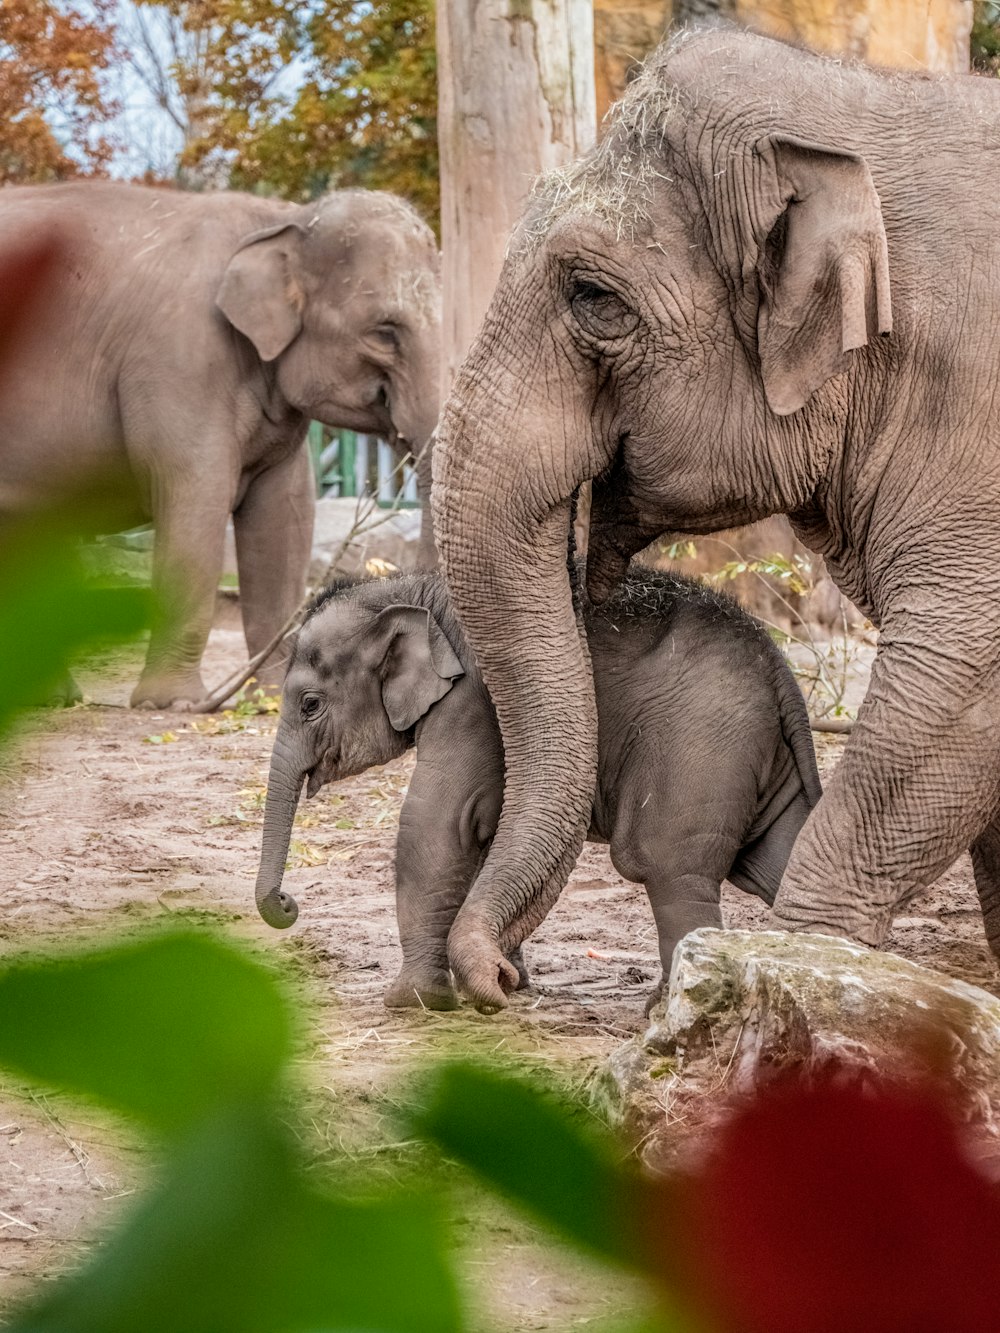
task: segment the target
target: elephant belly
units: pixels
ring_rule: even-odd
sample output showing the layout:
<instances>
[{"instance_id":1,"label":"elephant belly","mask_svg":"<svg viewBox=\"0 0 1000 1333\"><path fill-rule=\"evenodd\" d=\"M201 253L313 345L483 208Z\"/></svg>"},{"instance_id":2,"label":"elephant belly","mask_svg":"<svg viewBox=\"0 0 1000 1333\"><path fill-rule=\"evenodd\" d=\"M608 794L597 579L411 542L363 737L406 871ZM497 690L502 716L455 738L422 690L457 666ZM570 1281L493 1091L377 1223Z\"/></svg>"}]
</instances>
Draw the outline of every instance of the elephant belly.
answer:
<instances>
[{"instance_id":1,"label":"elephant belly","mask_svg":"<svg viewBox=\"0 0 1000 1333\"><path fill-rule=\"evenodd\" d=\"M11 412L0 415L0 511L14 512L40 503L80 478L96 471L127 465L124 451L117 440L117 431L106 421L88 420L85 412L74 413L57 403L55 409L17 418Z\"/></svg>"}]
</instances>

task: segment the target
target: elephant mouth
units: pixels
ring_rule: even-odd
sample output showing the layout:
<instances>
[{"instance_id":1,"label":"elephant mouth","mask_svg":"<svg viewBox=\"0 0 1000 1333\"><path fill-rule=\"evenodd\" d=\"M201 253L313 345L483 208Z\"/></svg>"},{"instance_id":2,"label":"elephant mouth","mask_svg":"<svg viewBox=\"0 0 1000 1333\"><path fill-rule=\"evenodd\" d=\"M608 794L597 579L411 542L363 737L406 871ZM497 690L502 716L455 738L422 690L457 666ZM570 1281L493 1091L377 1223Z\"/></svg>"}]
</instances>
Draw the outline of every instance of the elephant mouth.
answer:
<instances>
[{"instance_id":1,"label":"elephant mouth","mask_svg":"<svg viewBox=\"0 0 1000 1333\"><path fill-rule=\"evenodd\" d=\"M306 800L311 798L336 775L337 767L340 761L340 751L337 747L327 750L316 765L311 769L306 771L307 784L306 791Z\"/></svg>"}]
</instances>

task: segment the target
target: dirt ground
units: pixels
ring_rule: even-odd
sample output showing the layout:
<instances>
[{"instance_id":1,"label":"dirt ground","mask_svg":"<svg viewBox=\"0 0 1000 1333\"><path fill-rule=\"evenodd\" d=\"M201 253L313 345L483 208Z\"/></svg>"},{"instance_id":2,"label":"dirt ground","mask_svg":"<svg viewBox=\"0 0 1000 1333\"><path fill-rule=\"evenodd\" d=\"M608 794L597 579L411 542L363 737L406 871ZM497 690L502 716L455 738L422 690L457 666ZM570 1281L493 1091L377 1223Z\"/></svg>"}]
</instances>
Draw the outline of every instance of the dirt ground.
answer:
<instances>
[{"instance_id":1,"label":"dirt ground","mask_svg":"<svg viewBox=\"0 0 1000 1333\"><path fill-rule=\"evenodd\" d=\"M32 717L0 760L0 859L3 887L0 954L128 932L168 917L218 925L284 958L315 999L302 1063L317 1170L348 1162L377 1179L403 1178L420 1149L400 1140L393 1116L415 1070L459 1049L502 1060L514 1055L567 1088L581 1088L614 1045L642 1028L644 998L657 973L655 934L643 891L617 877L603 848L587 847L563 897L526 949L536 988L499 1016L386 1012L380 996L398 967L392 884L393 837L413 757L323 791L300 809L286 884L300 904L300 920L288 934L272 932L256 917L253 895L264 787L275 719L266 715L230 719L133 712L121 706L137 673L138 649L80 680L97 705ZM117 1122L57 1095L40 1095L0 1076L0 1315L31 1287L77 1265L142 1185L151 1166L148 1148ZM563 1328L642 1308L645 1294L626 1280L560 1251L514 1213L457 1183L463 1265L479 1327L506 1329ZM899 918L888 946L907 957L1000 993L1000 980L986 947L966 857ZM214 630L206 662L208 680L222 679L240 660L243 640L236 630ZM727 923L742 927L765 927L768 913L758 902L726 887ZM829 776L842 750L841 738L817 737L821 768Z\"/></svg>"}]
</instances>

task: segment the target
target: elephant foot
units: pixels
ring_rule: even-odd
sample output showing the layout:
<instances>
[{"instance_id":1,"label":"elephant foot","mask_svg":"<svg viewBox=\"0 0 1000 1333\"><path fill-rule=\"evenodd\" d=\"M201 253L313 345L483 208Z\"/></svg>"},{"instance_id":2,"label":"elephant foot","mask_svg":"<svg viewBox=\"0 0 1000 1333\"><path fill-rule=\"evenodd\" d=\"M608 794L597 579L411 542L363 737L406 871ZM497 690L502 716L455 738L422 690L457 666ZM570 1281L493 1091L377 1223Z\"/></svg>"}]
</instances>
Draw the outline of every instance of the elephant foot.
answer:
<instances>
[{"instance_id":1,"label":"elephant foot","mask_svg":"<svg viewBox=\"0 0 1000 1333\"><path fill-rule=\"evenodd\" d=\"M82 691L70 673L66 672L56 685L54 685L42 703L47 707L70 707L83 700Z\"/></svg>"},{"instance_id":2,"label":"elephant foot","mask_svg":"<svg viewBox=\"0 0 1000 1333\"><path fill-rule=\"evenodd\" d=\"M449 1011L459 1008L458 998L446 974L444 978L436 972L431 976L402 972L386 991L384 998L385 1007L390 1009L419 1008L437 1011Z\"/></svg>"},{"instance_id":3,"label":"elephant foot","mask_svg":"<svg viewBox=\"0 0 1000 1333\"><path fill-rule=\"evenodd\" d=\"M173 675L156 675L144 673L132 694L130 703L133 708L152 710L164 709L179 712L197 712L197 706L207 693L199 672Z\"/></svg>"}]
</instances>

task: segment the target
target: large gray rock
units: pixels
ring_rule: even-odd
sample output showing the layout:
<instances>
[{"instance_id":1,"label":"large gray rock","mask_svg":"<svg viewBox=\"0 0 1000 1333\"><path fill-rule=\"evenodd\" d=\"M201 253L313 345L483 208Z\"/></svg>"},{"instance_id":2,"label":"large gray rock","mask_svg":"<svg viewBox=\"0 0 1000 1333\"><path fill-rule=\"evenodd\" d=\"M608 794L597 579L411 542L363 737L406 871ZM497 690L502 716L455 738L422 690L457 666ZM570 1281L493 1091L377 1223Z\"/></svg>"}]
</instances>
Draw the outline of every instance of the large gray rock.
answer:
<instances>
[{"instance_id":1,"label":"large gray rock","mask_svg":"<svg viewBox=\"0 0 1000 1333\"><path fill-rule=\"evenodd\" d=\"M839 1076L865 1080L886 1072L905 1080L933 1073L946 1079L959 1114L978 1131L994 1137L1000 1133L1000 1001L983 990L886 953L823 935L705 929L687 935L675 952L668 992L652 1012L645 1034L617 1049L595 1084L595 1096L606 1117L640 1143L642 1157L652 1169L667 1169L685 1155L696 1130L710 1128L733 1100L780 1074L795 1071L808 1078L836 1067Z\"/></svg>"}]
</instances>

